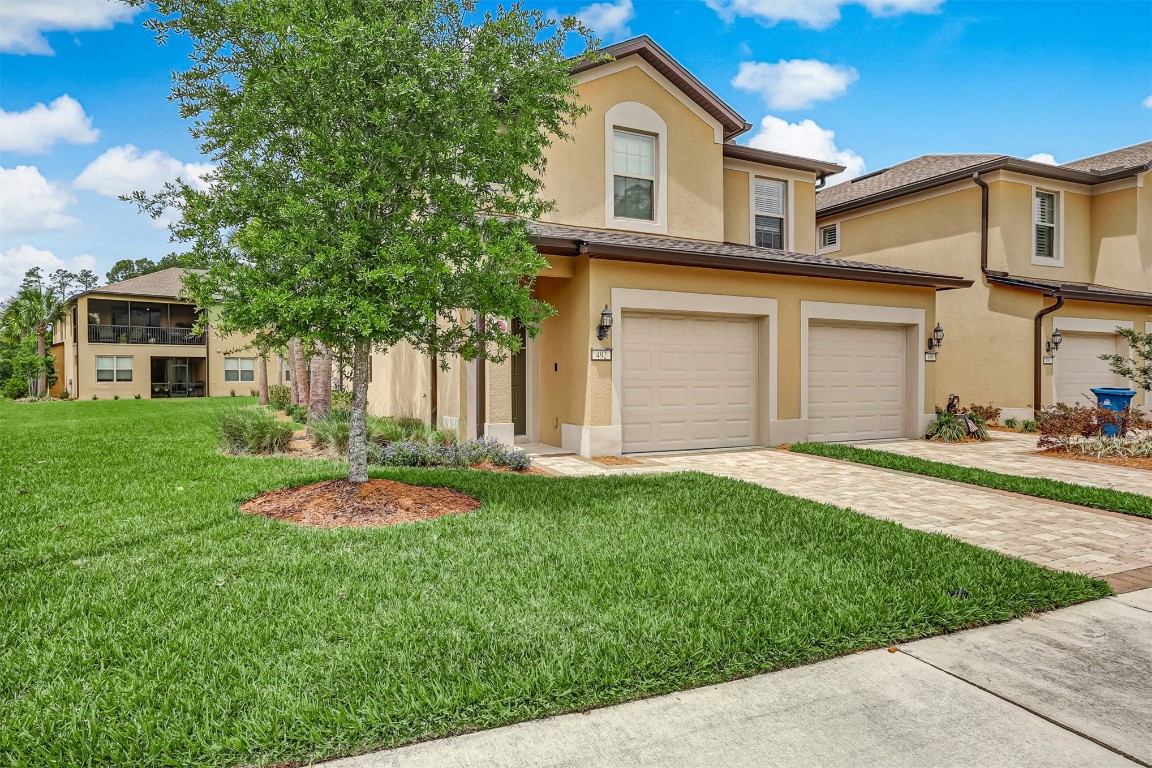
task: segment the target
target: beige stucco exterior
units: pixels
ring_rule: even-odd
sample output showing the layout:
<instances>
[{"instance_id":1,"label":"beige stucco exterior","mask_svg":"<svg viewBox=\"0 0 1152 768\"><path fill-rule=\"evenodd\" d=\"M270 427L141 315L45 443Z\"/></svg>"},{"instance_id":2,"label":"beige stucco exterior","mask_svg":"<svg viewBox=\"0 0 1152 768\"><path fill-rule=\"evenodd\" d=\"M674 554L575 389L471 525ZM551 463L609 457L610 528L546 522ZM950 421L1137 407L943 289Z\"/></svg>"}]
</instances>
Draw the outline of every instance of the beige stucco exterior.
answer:
<instances>
[{"instance_id":1,"label":"beige stucco exterior","mask_svg":"<svg viewBox=\"0 0 1152 768\"><path fill-rule=\"evenodd\" d=\"M1055 301L1040 292L989 283L980 272L981 194L974 182L968 180L818 219L818 227L839 223L839 257L958 275L974 280L972 287L940 292L936 312L947 336L934 368L936 372L935 401L942 405L953 392L966 404L990 402L1019 416L1054 402L1054 370L1060 359L1041 366L1041 404L1034 403L1034 316ZM1152 173L1096 187L996 171L983 177L989 184L988 269L1013 276L1152 292ZM1044 340L1066 319L1114 321L1141 329L1152 313L1147 306L1068 300L1061 309L1043 319ZM1033 190L1057 191L1060 201L1060 259L1044 264L1033 258Z\"/></svg>"},{"instance_id":2,"label":"beige stucco exterior","mask_svg":"<svg viewBox=\"0 0 1152 768\"><path fill-rule=\"evenodd\" d=\"M97 325L109 326L110 319L94 308L101 302L135 301L179 309L189 317L193 312L193 305L187 302L118 293L103 294L98 291L80 295L75 301L75 313L64 322L56 324L53 333L53 353L57 360L57 383L53 391L57 394L67 389L71 398L124 399L159 397L153 385L151 364L154 358L187 358L191 381L201 383L204 396L247 396L255 393L258 385L257 354L251 346L251 337L243 335L220 336L209 322L202 344L179 344L149 343L142 340L153 337L143 328L130 336L117 330L103 333L89 332L90 312ZM97 357L131 358L132 381L97 381ZM245 358L254 360L253 381L227 381L225 372L226 358ZM273 355L268 362L269 384L283 384L285 364L279 356ZM166 316L159 328L169 329Z\"/></svg>"}]
</instances>

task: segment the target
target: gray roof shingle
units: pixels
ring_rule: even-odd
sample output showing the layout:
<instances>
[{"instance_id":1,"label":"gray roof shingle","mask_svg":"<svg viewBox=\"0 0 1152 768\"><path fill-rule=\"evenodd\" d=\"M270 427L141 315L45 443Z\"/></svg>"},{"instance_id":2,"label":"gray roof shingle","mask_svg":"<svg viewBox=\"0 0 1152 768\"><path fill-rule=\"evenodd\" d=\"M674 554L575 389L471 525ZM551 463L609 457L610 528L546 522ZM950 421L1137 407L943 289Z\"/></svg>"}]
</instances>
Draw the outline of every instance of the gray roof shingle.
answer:
<instances>
[{"instance_id":1,"label":"gray roof shingle","mask_svg":"<svg viewBox=\"0 0 1152 768\"><path fill-rule=\"evenodd\" d=\"M1101 172L1144 165L1152 161L1152 141L1142 143L1062 164L1061 167L1076 170L1091 172Z\"/></svg>"},{"instance_id":2,"label":"gray roof shingle","mask_svg":"<svg viewBox=\"0 0 1152 768\"><path fill-rule=\"evenodd\" d=\"M182 280L187 270L179 267L172 267L92 289L91 293L102 293L145 296L163 298L184 299Z\"/></svg>"},{"instance_id":3,"label":"gray roof shingle","mask_svg":"<svg viewBox=\"0 0 1152 768\"><path fill-rule=\"evenodd\" d=\"M878 194L1000 158L1005 156L993 154L936 154L921 156L876 172L870 173L819 191L817 195L817 210Z\"/></svg>"}]
</instances>

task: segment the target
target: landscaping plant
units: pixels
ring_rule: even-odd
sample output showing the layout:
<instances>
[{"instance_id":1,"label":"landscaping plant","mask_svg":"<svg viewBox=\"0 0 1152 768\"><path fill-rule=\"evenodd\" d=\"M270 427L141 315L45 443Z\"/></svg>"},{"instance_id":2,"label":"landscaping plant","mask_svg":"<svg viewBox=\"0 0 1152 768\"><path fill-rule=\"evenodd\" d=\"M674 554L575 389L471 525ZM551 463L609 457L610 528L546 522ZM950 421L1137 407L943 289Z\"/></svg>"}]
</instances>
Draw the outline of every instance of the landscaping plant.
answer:
<instances>
[{"instance_id":1,"label":"landscaping plant","mask_svg":"<svg viewBox=\"0 0 1152 768\"><path fill-rule=\"evenodd\" d=\"M938 411L936 418L928 426L927 439L945 442L959 442L969 439L988 440L989 436L985 422L980 416L973 414L967 414L976 426L976 432L971 432L967 421L962 417L966 414L955 414L945 411Z\"/></svg>"},{"instance_id":2,"label":"landscaping plant","mask_svg":"<svg viewBox=\"0 0 1152 768\"><path fill-rule=\"evenodd\" d=\"M1121 437L1135 431L1152 429L1152 421L1136 410L1114 411L1102 408L1096 405L1084 405L1059 403L1040 412L1039 426L1040 438L1037 446L1043 449L1068 449L1083 440L1095 438L1102 435L1106 426L1115 426Z\"/></svg>"},{"instance_id":3,"label":"landscaping plant","mask_svg":"<svg viewBox=\"0 0 1152 768\"><path fill-rule=\"evenodd\" d=\"M280 411L284 411L291 402L290 393L290 388L285 385L270 385L268 389L269 406L275 410Z\"/></svg>"},{"instance_id":4,"label":"landscaping plant","mask_svg":"<svg viewBox=\"0 0 1152 768\"><path fill-rule=\"evenodd\" d=\"M1133 386L1142 389L1146 392L1152 392L1152 332L1143 332L1130 328L1117 327L1115 332L1126 341L1130 351L1129 355L1105 354L1099 357L1108 363L1110 370L1115 374L1131 381Z\"/></svg>"},{"instance_id":5,"label":"landscaping plant","mask_svg":"<svg viewBox=\"0 0 1152 768\"><path fill-rule=\"evenodd\" d=\"M218 417L218 429L221 449L227 453L246 455L267 455L285 452L293 436L293 425L277 420L273 414L262 409L248 408L238 408L222 411Z\"/></svg>"},{"instance_id":6,"label":"landscaping plant","mask_svg":"<svg viewBox=\"0 0 1152 768\"><path fill-rule=\"evenodd\" d=\"M277 345L294 338L323 345L338 359L351 359L353 399L348 456L348 480L362 483L368 478L365 428L370 356L406 341L415 350L441 358L504 360L521 342L508 325L484 319L514 317L533 336L552 309L533 297L534 280L547 263L530 239L525 220L540 219L552 205L542 198L546 147L567 137L570 125L588 110L578 100L569 49L593 47L594 39L574 16L562 19L517 5L480 12L473 0L386 2L325 0L319 13L316 0L127 0L128 5L156 12L145 23L163 44L172 34L189 37L191 67L175 74L173 97L213 166L206 186L177 181L156 196L137 191L131 198L154 218L180 212L170 227L173 240L187 243L205 272L189 273L185 288L202 307L213 307L223 330L275 333Z\"/></svg>"},{"instance_id":7,"label":"landscaping plant","mask_svg":"<svg viewBox=\"0 0 1152 768\"><path fill-rule=\"evenodd\" d=\"M979 417L985 425L996 424L998 422L1002 409L994 406L990 403L986 405L981 405L973 403L967 408L967 413L975 417Z\"/></svg>"}]
</instances>

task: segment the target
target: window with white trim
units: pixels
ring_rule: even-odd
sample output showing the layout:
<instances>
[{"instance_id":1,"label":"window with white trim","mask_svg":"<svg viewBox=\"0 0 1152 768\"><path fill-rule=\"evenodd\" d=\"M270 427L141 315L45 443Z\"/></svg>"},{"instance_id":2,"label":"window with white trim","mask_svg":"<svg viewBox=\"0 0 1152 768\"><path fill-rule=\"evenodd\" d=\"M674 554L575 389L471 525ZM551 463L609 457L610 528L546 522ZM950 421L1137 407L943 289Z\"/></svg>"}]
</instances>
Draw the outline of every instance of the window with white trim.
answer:
<instances>
[{"instance_id":1,"label":"window with white trim","mask_svg":"<svg viewBox=\"0 0 1152 768\"><path fill-rule=\"evenodd\" d=\"M96 382L131 382L133 378L133 358L129 356L96 356Z\"/></svg>"},{"instance_id":2,"label":"window with white trim","mask_svg":"<svg viewBox=\"0 0 1152 768\"><path fill-rule=\"evenodd\" d=\"M225 381L230 382L236 382L240 381L251 382L255 380L254 371L254 358L230 358L226 357L224 363Z\"/></svg>"},{"instance_id":3,"label":"window with white trim","mask_svg":"<svg viewBox=\"0 0 1152 768\"><path fill-rule=\"evenodd\" d=\"M838 223L829 226L821 227L819 231L819 248L822 250L830 250L839 247L839 228Z\"/></svg>"},{"instance_id":4,"label":"window with white trim","mask_svg":"<svg viewBox=\"0 0 1152 768\"><path fill-rule=\"evenodd\" d=\"M613 197L614 217L655 221L655 193L656 179L655 156L656 137L617 129L613 131L614 192Z\"/></svg>"},{"instance_id":5,"label":"window with white trim","mask_svg":"<svg viewBox=\"0 0 1152 768\"><path fill-rule=\"evenodd\" d=\"M759 247L778 249L785 249L785 210L786 182L756 178L754 196L754 221L755 245Z\"/></svg>"},{"instance_id":6,"label":"window with white trim","mask_svg":"<svg viewBox=\"0 0 1152 768\"><path fill-rule=\"evenodd\" d=\"M1059 260L1058 240L1058 193L1040 190L1036 190L1034 200L1034 257L1038 259Z\"/></svg>"}]
</instances>

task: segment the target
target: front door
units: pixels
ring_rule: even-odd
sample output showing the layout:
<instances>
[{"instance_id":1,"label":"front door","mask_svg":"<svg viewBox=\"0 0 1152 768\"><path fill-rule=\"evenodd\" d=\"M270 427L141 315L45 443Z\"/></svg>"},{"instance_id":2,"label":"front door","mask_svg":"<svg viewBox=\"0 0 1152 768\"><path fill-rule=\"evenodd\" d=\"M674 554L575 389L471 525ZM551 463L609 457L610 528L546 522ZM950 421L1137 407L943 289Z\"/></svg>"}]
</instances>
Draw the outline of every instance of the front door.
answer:
<instances>
[{"instance_id":1,"label":"front door","mask_svg":"<svg viewBox=\"0 0 1152 768\"><path fill-rule=\"evenodd\" d=\"M512 416L515 435L527 435L526 421L527 407L526 387L527 389L526 332L519 321L514 319L512 323L512 331L519 336L521 345L519 351L511 356L512 387Z\"/></svg>"}]
</instances>

